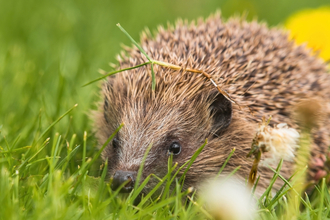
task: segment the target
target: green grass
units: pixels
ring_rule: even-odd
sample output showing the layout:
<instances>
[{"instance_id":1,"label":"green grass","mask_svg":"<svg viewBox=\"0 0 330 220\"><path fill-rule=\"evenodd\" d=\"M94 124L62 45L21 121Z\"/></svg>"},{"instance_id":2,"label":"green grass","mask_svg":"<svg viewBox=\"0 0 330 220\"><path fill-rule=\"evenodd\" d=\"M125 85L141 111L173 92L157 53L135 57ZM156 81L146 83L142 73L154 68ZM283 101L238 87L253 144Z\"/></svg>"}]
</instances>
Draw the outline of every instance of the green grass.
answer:
<instances>
[{"instance_id":1,"label":"green grass","mask_svg":"<svg viewBox=\"0 0 330 220\"><path fill-rule=\"evenodd\" d=\"M171 162L168 175L157 179L166 183L178 181L176 195L166 191L160 199L156 200L151 195L146 195L138 206L133 203L141 187L136 186L136 191L128 197L124 197L111 190L106 179L106 166L98 156L100 152L94 136L92 122L89 117L91 110L96 108L96 104L99 99L98 82L83 88L86 83L101 76L97 73L99 68L112 71L108 64L115 61L114 57L120 50L120 43L131 44L116 26L119 21L136 40L141 30L146 26L153 30L160 24L166 25L167 21L173 22L179 17L194 19L199 16L205 17L214 12L216 8L221 8L225 18L237 12L249 11L248 19L256 16L272 25L277 25L293 12L304 7L317 7L328 2L324 0L311 1L307 0L277 1L252 0L200 1L171 0L167 1L104 1L73 0L61 1L23 0L10 1L0 0L0 219L148 219L207 219L208 215L201 203L190 194L193 201L185 205L181 204L187 192L179 192L181 179L175 180ZM284 219L290 205L285 198L291 195L290 185L286 184L273 198L270 189L259 203L258 213L261 219ZM299 219L329 219L329 208L330 197L325 183L317 187L313 195L300 201L302 209ZM274 180L282 176L275 175ZM157 178L152 175L148 178ZM294 176L290 182L294 182Z\"/></svg>"}]
</instances>

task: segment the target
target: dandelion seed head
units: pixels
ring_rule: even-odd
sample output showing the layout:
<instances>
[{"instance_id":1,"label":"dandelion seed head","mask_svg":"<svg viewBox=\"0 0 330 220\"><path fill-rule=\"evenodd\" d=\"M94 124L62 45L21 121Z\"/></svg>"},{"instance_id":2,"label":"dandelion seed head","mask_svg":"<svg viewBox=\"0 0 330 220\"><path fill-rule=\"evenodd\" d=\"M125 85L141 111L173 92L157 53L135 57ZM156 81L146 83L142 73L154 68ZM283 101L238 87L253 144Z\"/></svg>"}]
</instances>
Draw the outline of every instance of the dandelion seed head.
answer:
<instances>
[{"instance_id":1,"label":"dandelion seed head","mask_svg":"<svg viewBox=\"0 0 330 220\"><path fill-rule=\"evenodd\" d=\"M293 161L295 154L296 149L299 147L298 143L300 135L297 130L293 128L289 128L286 123L281 123L273 127L269 126L264 120L259 126L256 134L258 147L261 148L263 152L268 152L269 157L262 161L261 164L263 165L277 163L281 159L289 161Z\"/></svg>"}]
</instances>

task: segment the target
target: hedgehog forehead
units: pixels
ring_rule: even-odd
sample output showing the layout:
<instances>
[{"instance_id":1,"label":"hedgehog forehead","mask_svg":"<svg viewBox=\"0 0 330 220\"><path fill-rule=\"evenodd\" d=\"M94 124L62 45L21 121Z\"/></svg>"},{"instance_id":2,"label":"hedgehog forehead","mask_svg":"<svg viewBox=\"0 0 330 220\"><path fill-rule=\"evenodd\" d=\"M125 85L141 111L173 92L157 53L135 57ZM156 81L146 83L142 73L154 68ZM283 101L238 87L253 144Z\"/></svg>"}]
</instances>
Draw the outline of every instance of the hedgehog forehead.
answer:
<instances>
[{"instance_id":1,"label":"hedgehog forehead","mask_svg":"<svg viewBox=\"0 0 330 220\"><path fill-rule=\"evenodd\" d=\"M177 136L184 133L193 131L195 126L196 127L204 128L200 124L203 122L208 121L207 118L202 118L207 116L207 104L203 103L199 100L198 104L195 100L168 100L165 102L164 100L154 99L149 101L145 101L145 97L142 96L133 98L119 106L118 110L119 120L124 123L124 126L120 132L121 136L125 136L126 141L135 141L131 139L139 137L149 137L149 141L152 138L156 141L169 134L174 134L171 136ZM204 115L200 117L199 115Z\"/></svg>"},{"instance_id":2,"label":"hedgehog forehead","mask_svg":"<svg viewBox=\"0 0 330 220\"><path fill-rule=\"evenodd\" d=\"M181 130L184 123L185 118L185 114L183 114L183 109L178 106L170 105L162 106L161 104L151 103L146 103L144 106L136 104L130 103L122 109L121 115L122 113L121 119L125 126L124 127L121 132L123 136L124 134L127 142L133 142L131 141L139 142L146 137L150 140L156 141L167 135L168 133L172 133L176 130ZM139 139L139 141L133 139Z\"/></svg>"}]
</instances>

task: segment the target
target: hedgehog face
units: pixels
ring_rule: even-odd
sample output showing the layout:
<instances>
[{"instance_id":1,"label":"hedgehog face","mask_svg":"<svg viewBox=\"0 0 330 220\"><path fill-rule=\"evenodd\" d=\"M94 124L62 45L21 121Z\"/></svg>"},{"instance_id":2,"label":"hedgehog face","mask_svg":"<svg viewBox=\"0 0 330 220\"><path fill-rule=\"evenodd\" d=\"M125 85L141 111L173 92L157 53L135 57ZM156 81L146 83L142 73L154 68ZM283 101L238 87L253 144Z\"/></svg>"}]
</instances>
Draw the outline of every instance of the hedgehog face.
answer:
<instances>
[{"instance_id":1,"label":"hedgehog face","mask_svg":"<svg viewBox=\"0 0 330 220\"><path fill-rule=\"evenodd\" d=\"M230 124L232 111L230 102L216 91L207 96L202 96L198 94L192 98L181 99L180 97L173 97L165 100L156 89L154 98L151 90L141 94L136 95L121 86L119 88L117 80L105 86L105 96L102 110L103 114L100 114L98 120L102 126L97 133L102 144L122 122L124 125L103 153L103 158L108 160L109 173L113 178L113 188L116 188L126 181L130 181L122 190L122 192L130 192L133 187L137 172L143 160L144 155L148 146L153 145L145 161L142 180L152 173L161 178L166 175L169 155L173 154L173 161L181 165L188 161L195 152L204 142L206 138L211 138L219 132L224 130ZM145 188L145 192L152 188L158 182L152 179Z\"/></svg>"}]
</instances>

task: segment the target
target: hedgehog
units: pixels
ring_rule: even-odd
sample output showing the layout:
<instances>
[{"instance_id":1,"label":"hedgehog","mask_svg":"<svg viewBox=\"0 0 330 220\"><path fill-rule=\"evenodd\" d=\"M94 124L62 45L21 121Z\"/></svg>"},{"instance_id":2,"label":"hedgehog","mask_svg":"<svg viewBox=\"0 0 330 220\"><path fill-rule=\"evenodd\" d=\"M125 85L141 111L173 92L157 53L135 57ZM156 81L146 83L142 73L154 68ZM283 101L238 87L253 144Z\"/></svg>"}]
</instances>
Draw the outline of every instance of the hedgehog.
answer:
<instances>
[{"instance_id":1,"label":"hedgehog","mask_svg":"<svg viewBox=\"0 0 330 220\"><path fill-rule=\"evenodd\" d=\"M152 79L150 66L145 66L132 70L122 72L107 78L102 87L102 100L95 116L96 135L101 146L123 122L124 125L104 150L102 154L103 159L108 161L108 175L113 178L112 188L116 189L126 181L128 182L120 191L128 193L134 188L137 173L147 148L153 144L145 161L141 181L151 174L161 177L167 175L168 156L173 154L173 161L180 166L189 160L198 148L208 139L207 144L187 172L183 186L183 191L192 186L198 189L204 180L215 177L234 147L235 152L223 170L222 175L226 175L240 166L236 174L243 180L248 177L253 161L246 158L251 146L258 124L263 116L272 115L271 125L285 123L291 127L299 129L299 122L294 117L296 106L303 102L317 98L319 105L318 109L323 115L312 129L312 150L307 179L317 181L324 170L324 164L328 151L330 131L330 79L325 62L318 58L303 46L296 45L294 41L289 39L286 32L277 27L269 28L266 24L255 21L247 21L239 17L223 20L219 12L204 20L200 19L190 23L181 19L173 26L159 27L157 33L153 36L147 31L142 34L140 45L153 59L181 66L180 71L154 65L156 84L155 90L151 89ZM120 69L138 65L147 61L146 57L135 47L125 47L118 59ZM274 173L266 166L259 166L258 171L260 178L257 189L262 191L267 187ZM210 80L198 73L187 72L186 68L200 69L210 74L224 92L225 90L237 104L233 103L216 89ZM281 174L288 179L292 173L293 162L288 161L283 163ZM159 181L152 178L143 189L143 193L148 193ZM284 184L276 182L273 189L278 189Z\"/></svg>"}]
</instances>

